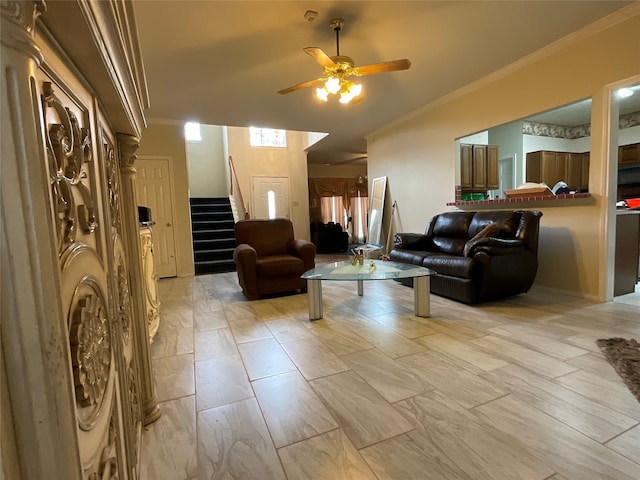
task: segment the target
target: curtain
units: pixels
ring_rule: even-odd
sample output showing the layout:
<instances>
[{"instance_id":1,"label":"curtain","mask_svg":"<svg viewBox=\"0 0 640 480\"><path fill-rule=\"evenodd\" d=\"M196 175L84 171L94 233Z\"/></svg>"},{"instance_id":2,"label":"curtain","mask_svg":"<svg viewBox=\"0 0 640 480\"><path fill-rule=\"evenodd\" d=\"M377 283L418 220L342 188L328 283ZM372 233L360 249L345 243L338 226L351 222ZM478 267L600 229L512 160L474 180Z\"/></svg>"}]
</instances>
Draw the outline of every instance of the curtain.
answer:
<instances>
[{"instance_id":1,"label":"curtain","mask_svg":"<svg viewBox=\"0 0 640 480\"><path fill-rule=\"evenodd\" d=\"M351 208L351 199L355 197L366 198L367 194L367 183L362 177L358 178L309 178L309 191L310 217L311 221L321 221L326 224L329 221L337 221L346 229L348 221L348 214ZM342 211L345 213L336 215L337 220L326 220L329 211L332 216L336 206L335 201L342 203ZM340 200L334 200L330 203L323 199L328 198L337 198Z\"/></svg>"},{"instance_id":2,"label":"curtain","mask_svg":"<svg viewBox=\"0 0 640 480\"><path fill-rule=\"evenodd\" d=\"M322 197L320 200L320 205L321 221L324 223L332 222L341 224L344 228L347 224L347 211L344 207L343 198L342 196L334 196L330 197Z\"/></svg>"},{"instance_id":3,"label":"curtain","mask_svg":"<svg viewBox=\"0 0 640 480\"><path fill-rule=\"evenodd\" d=\"M349 231L352 243L366 243L368 231L367 225L368 211L368 197L362 197L357 197L351 198L350 213L351 219Z\"/></svg>"}]
</instances>

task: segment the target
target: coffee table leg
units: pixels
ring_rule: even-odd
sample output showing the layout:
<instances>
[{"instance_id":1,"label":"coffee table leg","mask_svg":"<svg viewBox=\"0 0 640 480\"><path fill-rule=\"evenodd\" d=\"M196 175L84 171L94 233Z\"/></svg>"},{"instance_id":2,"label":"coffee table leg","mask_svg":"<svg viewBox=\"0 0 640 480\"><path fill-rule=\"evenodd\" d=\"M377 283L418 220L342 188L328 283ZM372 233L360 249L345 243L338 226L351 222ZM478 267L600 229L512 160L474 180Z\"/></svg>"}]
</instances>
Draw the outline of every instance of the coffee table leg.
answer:
<instances>
[{"instance_id":1,"label":"coffee table leg","mask_svg":"<svg viewBox=\"0 0 640 480\"><path fill-rule=\"evenodd\" d=\"M363 281L361 280L357 280L357 288L358 294L359 296L363 296Z\"/></svg>"},{"instance_id":2,"label":"coffee table leg","mask_svg":"<svg viewBox=\"0 0 640 480\"><path fill-rule=\"evenodd\" d=\"M428 276L414 278L414 297L415 315L419 317L430 317L430 277Z\"/></svg>"},{"instance_id":3,"label":"coffee table leg","mask_svg":"<svg viewBox=\"0 0 640 480\"><path fill-rule=\"evenodd\" d=\"M307 282L309 305L309 316L310 320L315 320L323 318L322 293L321 280L314 280L308 279Z\"/></svg>"}]
</instances>

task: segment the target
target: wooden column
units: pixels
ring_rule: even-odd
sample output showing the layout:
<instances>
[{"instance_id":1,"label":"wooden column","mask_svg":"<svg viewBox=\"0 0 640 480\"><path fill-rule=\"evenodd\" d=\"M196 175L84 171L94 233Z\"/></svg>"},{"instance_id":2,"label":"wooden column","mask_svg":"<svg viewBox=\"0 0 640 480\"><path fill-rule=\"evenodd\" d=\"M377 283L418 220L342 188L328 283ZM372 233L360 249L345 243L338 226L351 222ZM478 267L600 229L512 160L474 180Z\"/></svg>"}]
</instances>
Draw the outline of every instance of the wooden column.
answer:
<instances>
[{"instance_id":1,"label":"wooden column","mask_svg":"<svg viewBox=\"0 0 640 480\"><path fill-rule=\"evenodd\" d=\"M123 215L123 226L125 234L125 247L129 260L131 281L132 309L134 319L132 327L136 330L135 339L139 362L140 384L140 395L143 408L143 422L146 426L159 418L161 414L159 403L155 390L146 314L144 278L141 260L135 179L137 174L134 164L136 157L135 153L139 146L139 140L135 136L119 134L117 135L121 176Z\"/></svg>"},{"instance_id":2,"label":"wooden column","mask_svg":"<svg viewBox=\"0 0 640 480\"><path fill-rule=\"evenodd\" d=\"M80 480L81 475L76 426L75 404L66 330L66 316L62 313L56 236L50 204L50 182L47 158L45 153L41 101L35 76L39 65L43 60L41 52L33 37L36 19L45 9L43 1L2 1L0 5L1 27L0 65L2 70L0 109L1 139L0 211L1 289L1 344L0 358L6 362L2 367L6 372L8 397L0 400L9 403L15 441L3 469L23 480L51 479ZM9 410L5 403L0 409L3 413Z\"/></svg>"}]
</instances>

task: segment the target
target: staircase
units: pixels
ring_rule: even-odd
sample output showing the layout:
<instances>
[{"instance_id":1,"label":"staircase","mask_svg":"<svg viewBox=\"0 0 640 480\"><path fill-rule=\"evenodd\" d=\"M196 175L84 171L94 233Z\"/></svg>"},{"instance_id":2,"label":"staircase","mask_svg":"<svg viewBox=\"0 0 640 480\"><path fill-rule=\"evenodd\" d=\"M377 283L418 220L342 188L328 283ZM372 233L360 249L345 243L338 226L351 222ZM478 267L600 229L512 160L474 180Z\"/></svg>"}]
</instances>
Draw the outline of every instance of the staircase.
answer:
<instances>
[{"instance_id":1,"label":"staircase","mask_svg":"<svg viewBox=\"0 0 640 480\"><path fill-rule=\"evenodd\" d=\"M195 270L195 275L235 271L235 265L233 261L233 251L236 246L234 232L234 220L229 199L224 197L222 198L190 198L191 217Z\"/></svg>"}]
</instances>

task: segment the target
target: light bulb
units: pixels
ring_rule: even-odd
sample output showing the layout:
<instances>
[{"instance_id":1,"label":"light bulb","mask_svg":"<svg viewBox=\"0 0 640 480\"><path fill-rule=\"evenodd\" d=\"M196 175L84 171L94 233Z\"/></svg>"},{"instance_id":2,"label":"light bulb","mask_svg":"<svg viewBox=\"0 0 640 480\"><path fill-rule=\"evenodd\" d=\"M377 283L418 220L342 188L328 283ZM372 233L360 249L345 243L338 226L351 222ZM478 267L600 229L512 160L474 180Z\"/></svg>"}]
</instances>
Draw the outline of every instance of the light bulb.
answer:
<instances>
[{"instance_id":1,"label":"light bulb","mask_svg":"<svg viewBox=\"0 0 640 480\"><path fill-rule=\"evenodd\" d=\"M633 90L632 90L628 88L621 88L616 92L618 98L626 98L633 95L634 94Z\"/></svg>"},{"instance_id":2,"label":"light bulb","mask_svg":"<svg viewBox=\"0 0 640 480\"><path fill-rule=\"evenodd\" d=\"M339 98L340 103L347 104L352 100L353 96L353 95L349 94L351 93L347 91L345 92L341 92L340 99Z\"/></svg>"},{"instance_id":3,"label":"light bulb","mask_svg":"<svg viewBox=\"0 0 640 480\"><path fill-rule=\"evenodd\" d=\"M326 81L325 83L325 87L328 92L334 94L340 91L340 80L336 77L329 77Z\"/></svg>"},{"instance_id":4,"label":"light bulb","mask_svg":"<svg viewBox=\"0 0 640 480\"><path fill-rule=\"evenodd\" d=\"M317 88L316 90L316 94L317 98L325 102L329 101L328 100L328 90L327 92L326 88L323 87L321 88Z\"/></svg>"},{"instance_id":5,"label":"light bulb","mask_svg":"<svg viewBox=\"0 0 640 480\"><path fill-rule=\"evenodd\" d=\"M350 92L354 98L355 97L356 97L362 93L362 85L360 84L353 84L351 88L350 87Z\"/></svg>"}]
</instances>

